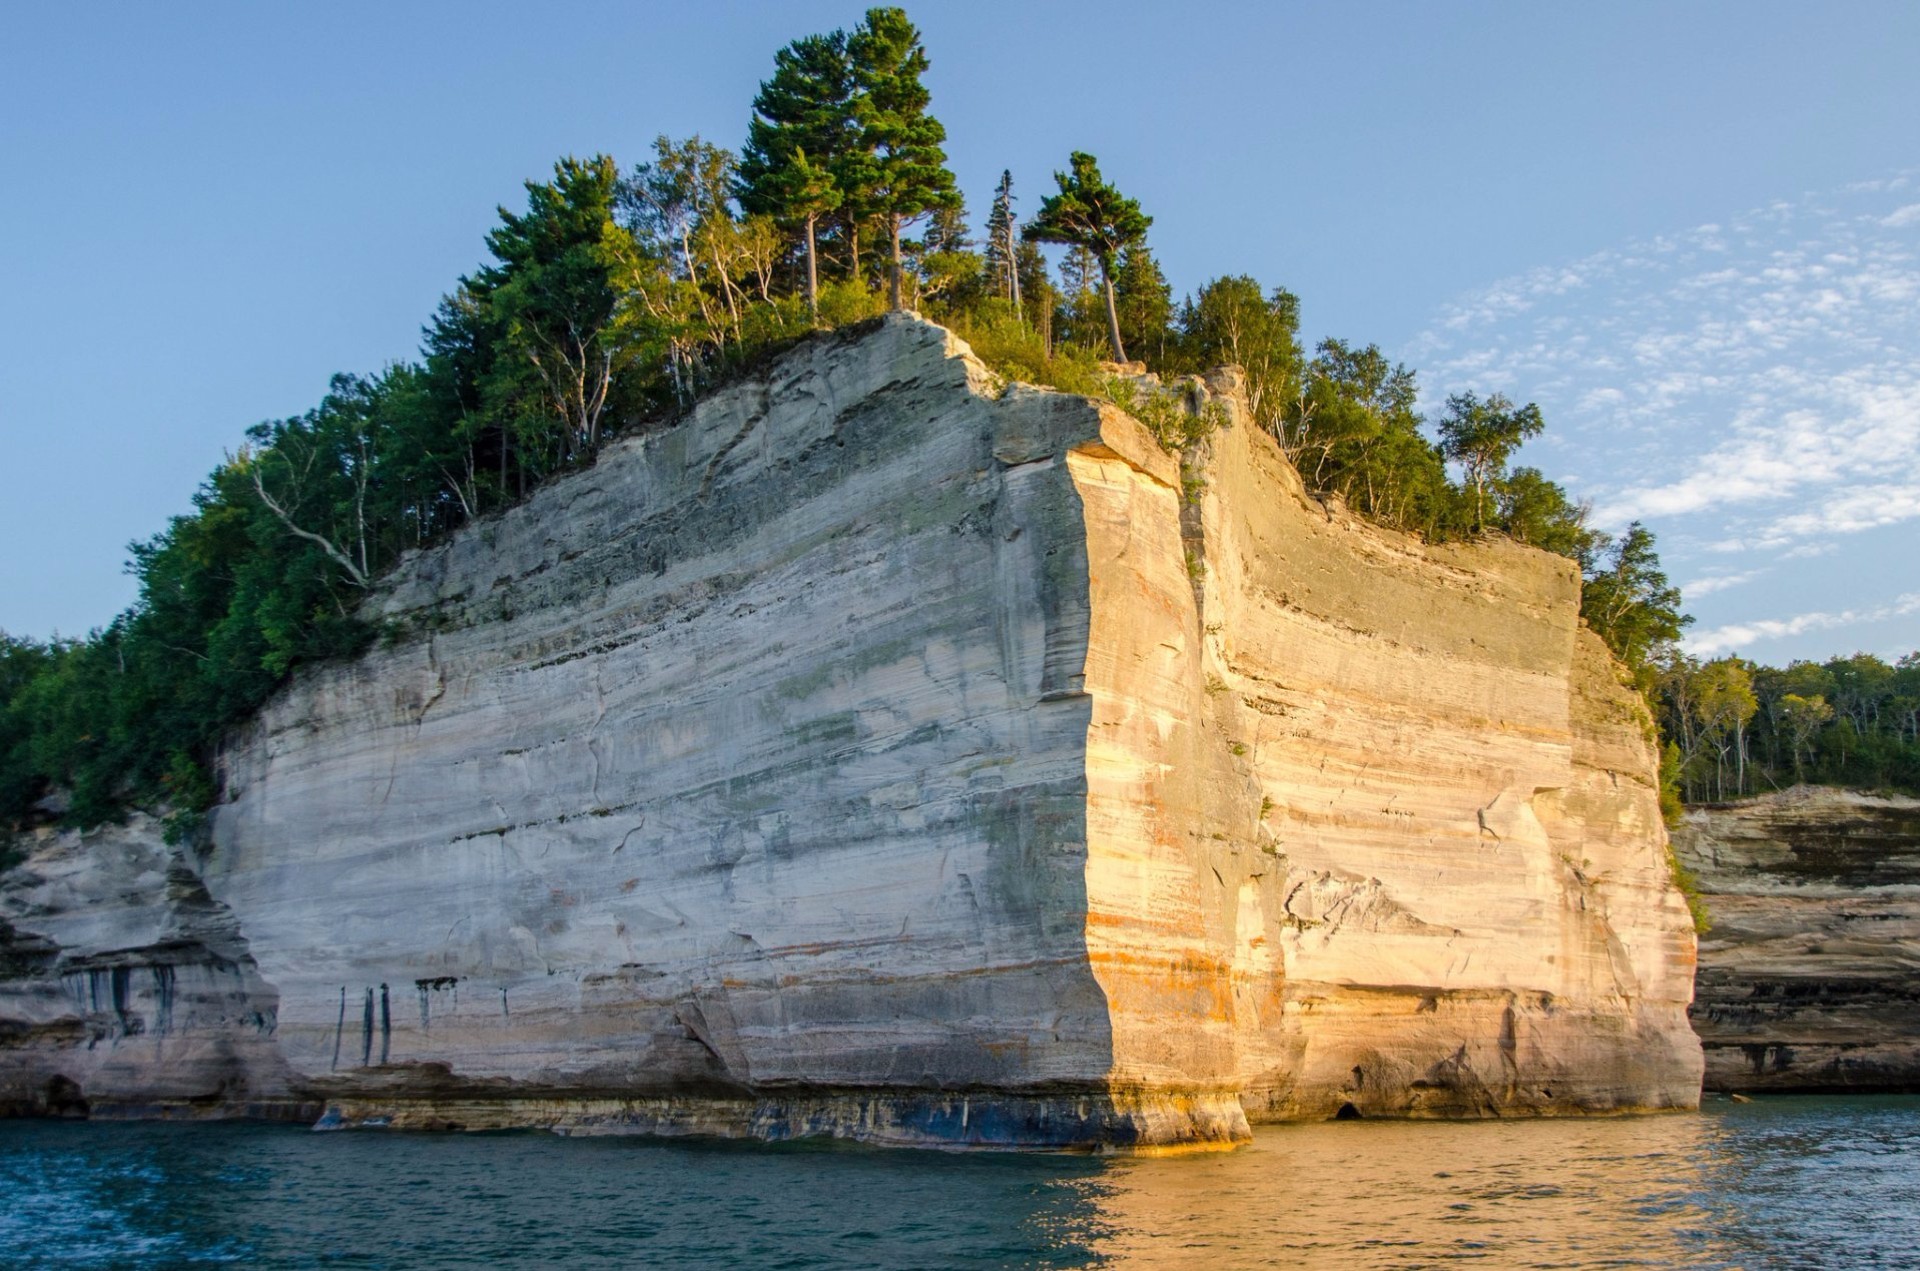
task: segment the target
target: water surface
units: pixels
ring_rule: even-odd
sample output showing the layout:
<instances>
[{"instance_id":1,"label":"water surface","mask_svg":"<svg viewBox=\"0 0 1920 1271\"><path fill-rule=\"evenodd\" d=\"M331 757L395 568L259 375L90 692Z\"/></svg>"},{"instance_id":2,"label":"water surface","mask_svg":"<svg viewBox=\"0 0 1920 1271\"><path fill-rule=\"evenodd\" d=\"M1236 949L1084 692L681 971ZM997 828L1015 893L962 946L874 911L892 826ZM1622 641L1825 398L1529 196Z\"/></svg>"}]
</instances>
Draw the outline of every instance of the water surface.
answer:
<instances>
[{"instance_id":1,"label":"water surface","mask_svg":"<svg viewBox=\"0 0 1920 1271\"><path fill-rule=\"evenodd\" d=\"M866 1267L1281 1266L1345 1268L1496 1267L1920 1267L1920 1096L1712 1102L1703 1114L1607 1120L1448 1124L1357 1122L1262 1128L1252 1146L1231 1154L1140 1160L559 1138L545 1135L317 1134L285 1127L0 1122L0 1265L30 1267Z\"/></svg>"}]
</instances>

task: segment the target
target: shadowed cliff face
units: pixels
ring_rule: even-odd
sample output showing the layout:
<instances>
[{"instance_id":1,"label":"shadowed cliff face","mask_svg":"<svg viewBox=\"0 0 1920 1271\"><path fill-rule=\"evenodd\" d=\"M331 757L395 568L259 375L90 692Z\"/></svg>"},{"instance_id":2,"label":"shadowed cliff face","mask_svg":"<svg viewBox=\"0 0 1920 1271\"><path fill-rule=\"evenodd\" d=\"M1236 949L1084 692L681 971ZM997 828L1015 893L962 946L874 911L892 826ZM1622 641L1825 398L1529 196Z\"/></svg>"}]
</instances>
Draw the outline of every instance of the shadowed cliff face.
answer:
<instances>
[{"instance_id":1,"label":"shadowed cliff face","mask_svg":"<svg viewBox=\"0 0 1920 1271\"><path fill-rule=\"evenodd\" d=\"M1920 800L1806 786L1753 800L1692 810L1675 838L1676 850L1698 876L1711 913L1712 929L1701 941L1701 964L1694 1020L1707 1054L1707 1087L1722 1090L1920 1090Z\"/></svg>"},{"instance_id":2,"label":"shadowed cliff face","mask_svg":"<svg viewBox=\"0 0 1920 1271\"><path fill-rule=\"evenodd\" d=\"M1571 566L1511 545L1429 549L1320 508L1267 439L1236 421L1188 458L1206 491L1183 501L1181 462L1114 407L999 382L940 327L900 316L857 338L821 338L705 403L672 431L614 444L593 467L403 563L371 603L396 636L357 661L303 672L225 752L224 796L203 851L166 850L142 827L41 843L21 878L64 867L100 876L52 901L1 892L0 1016L32 1020L33 1044L0 1051L7 1088L110 1106L243 1106L236 1089L328 1105L325 1124L544 1125L586 1132L841 1134L880 1142L1146 1148L1243 1140L1248 1116L1469 1115L1684 1106L1697 1098L1699 1052L1684 1021L1692 937L1664 872L1643 721L1597 641L1579 631ZM153 941L106 895L128 895L94 859L108 840L147 860L245 945L217 956L259 1022L234 1015L225 1057L200 1067L92 1023L102 1012L46 986Z\"/></svg>"}]
</instances>

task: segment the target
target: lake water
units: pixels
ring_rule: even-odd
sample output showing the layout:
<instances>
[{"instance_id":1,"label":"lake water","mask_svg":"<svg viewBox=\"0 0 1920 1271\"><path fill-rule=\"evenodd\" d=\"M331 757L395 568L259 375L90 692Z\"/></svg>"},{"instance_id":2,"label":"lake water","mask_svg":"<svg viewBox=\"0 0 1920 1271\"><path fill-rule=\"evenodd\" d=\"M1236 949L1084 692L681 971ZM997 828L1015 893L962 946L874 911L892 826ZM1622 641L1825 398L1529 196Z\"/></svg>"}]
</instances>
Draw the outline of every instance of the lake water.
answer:
<instances>
[{"instance_id":1,"label":"lake water","mask_svg":"<svg viewBox=\"0 0 1920 1271\"><path fill-rule=\"evenodd\" d=\"M1920 1267L1920 1096L1711 1101L1703 1114L1605 1120L1452 1124L1359 1122L1261 1128L1252 1147L1230 1154L1134 1160L560 1138L541 1134L425 1135L226 1125L0 1123L0 1264L10 1267L811 1267L1339 1267Z\"/></svg>"}]
</instances>

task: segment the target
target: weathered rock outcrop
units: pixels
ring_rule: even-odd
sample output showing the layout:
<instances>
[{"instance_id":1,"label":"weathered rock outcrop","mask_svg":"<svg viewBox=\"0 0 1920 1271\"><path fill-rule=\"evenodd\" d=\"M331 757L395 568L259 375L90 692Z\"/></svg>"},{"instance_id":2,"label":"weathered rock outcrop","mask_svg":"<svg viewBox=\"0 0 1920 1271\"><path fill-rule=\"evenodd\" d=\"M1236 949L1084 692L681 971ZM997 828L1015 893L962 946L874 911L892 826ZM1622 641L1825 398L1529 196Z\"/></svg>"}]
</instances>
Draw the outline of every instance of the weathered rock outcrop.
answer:
<instances>
[{"instance_id":1,"label":"weathered rock outcrop","mask_svg":"<svg viewBox=\"0 0 1920 1271\"><path fill-rule=\"evenodd\" d=\"M372 603L397 634L353 663L304 671L226 751L223 802L199 848L141 850L239 925L228 992L257 1003L221 1079L260 1099L327 1103L327 1123L545 1125L572 1130L851 1135L875 1141L1142 1147L1237 1141L1250 1117L1490 1115L1692 1106L1700 1055L1686 1021L1694 947L1683 904L1668 884L1643 711L1579 619L1571 564L1509 543L1429 548L1314 502L1276 448L1237 417L1183 463L1116 407L1000 382L938 326L898 317L856 337L822 338L705 402L673 430L612 445L597 465L403 563ZM19 902L87 845L50 839L20 871L0 910L33 952L1 987L0 1014L40 998L34 1047L0 1052L11 1089L68 1081L97 1106L220 1097L214 1073L177 1067L150 1027L116 1032L70 992L65 1016L44 987L105 950L151 949L109 914L54 921L97 900ZM57 1027L82 1028L110 1061L57 1045Z\"/></svg>"},{"instance_id":2,"label":"weathered rock outcrop","mask_svg":"<svg viewBox=\"0 0 1920 1271\"><path fill-rule=\"evenodd\" d=\"M1678 856L1696 874L1711 915L1711 930L1702 938L1694 1023L1706 1051L1708 1088L1718 1090L1920 1090L1920 800L1798 786L1781 794L1691 810L1673 839Z\"/></svg>"},{"instance_id":3,"label":"weathered rock outcrop","mask_svg":"<svg viewBox=\"0 0 1920 1271\"><path fill-rule=\"evenodd\" d=\"M0 1114L99 1115L312 1117L320 1111L288 1090L288 1071L274 1044L276 995L260 978L232 912L209 896L188 855L164 843L159 825L142 814L84 835L41 832L33 841L28 865L0 876Z\"/></svg>"}]
</instances>

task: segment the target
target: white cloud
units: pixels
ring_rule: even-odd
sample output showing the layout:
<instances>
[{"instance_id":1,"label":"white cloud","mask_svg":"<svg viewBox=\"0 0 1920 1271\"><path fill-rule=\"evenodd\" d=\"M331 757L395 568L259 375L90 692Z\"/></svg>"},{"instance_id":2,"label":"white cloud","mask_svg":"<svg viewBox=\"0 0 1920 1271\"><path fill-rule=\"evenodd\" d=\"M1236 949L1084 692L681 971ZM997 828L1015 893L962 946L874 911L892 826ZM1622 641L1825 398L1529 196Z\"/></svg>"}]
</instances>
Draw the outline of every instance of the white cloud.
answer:
<instances>
[{"instance_id":1,"label":"white cloud","mask_svg":"<svg viewBox=\"0 0 1920 1271\"><path fill-rule=\"evenodd\" d=\"M1681 585L1683 596L1690 600L1740 586L1765 573L1765 569L1753 569L1736 573L1703 577Z\"/></svg>"},{"instance_id":2,"label":"white cloud","mask_svg":"<svg viewBox=\"0 0 1920 1271\"><path fill-rule=\"evenodd\" d=\"M1759 548L1779 547L1815 535L1855 533L1920 517L1920 483L1877 483L1848 489L1837 493L1816 507L1786 516L1776 521L1753 541L1752 546Z\"/></svg>"},{"instance_id":3,"label":"white cloud","mask_svg":"<svg viewBox=\"0 0 1920 1271\"><path fill-rule=\"evenodd\" d=\"M1726 504L1752 504L1789 498L1805 487L1826 487L1856 481L1894 468L1920 472L1920 367L1880 366L1845 370L1820 381L1792 386L1792 396L1807 404L1768 416L1766 399L1781 387L1764 379L1728 422L1729 439L1686 462L1689 470L1675 481L1624 488L1600 503L1595 514L1607 523L1695 512ZM1872 490L1844 490L1838 497L1852 510L1841 516L1825 505L1779 519L1775 535L1760 539L1759 546L1774 546L1788 538L1821 532L1850 532L1920 515L1920 487L1876 487ZM1891 514L1863 515L1871 500L1891 496Z\"/></svg>"},{"instance_id":4,"label":"white cloud","mask_svg":"<svg viewBox=\"0 0 1920 1271\"><path fill-rule=\"evenodd\" d=\"M1683 643L1686 652L1695 656L1705 657L1742 648L1757 642L1797 635L1811 631L1841 628L1920 612L1920 593L1907 593L1887 604L1864 610L1848 610L1837 612L1811 612L1780 619L1766 619L1730 624L1689 636Z\"/></svg>"},{"instance_id":5,"label":"white cloud","mask_svg":"<svg viewBox=\"0 0 1920 1271\"><path fill-rule=\"evenodd\" d=\"M1761 207L1502 280L1447 307L1407 350L1431 403L1463 388L1540 402L1557 471L1578 474L1569 492L1592 502L1596 523L1613 530L1634 519L1651 524L1673 576L1696 580L1683 590L1708 629L1689 643L1716 649L1835 630L1878 613L1841 596L1797 617L1751 617L1794 607L1789 597L1828 596L1861 576L1894 593L1920 587L1920 555L1894 526L1920 525L1920 210L1918 169ZM1847 542L1846 572L1819 560Z\"/></svg>"}]
</instances>

